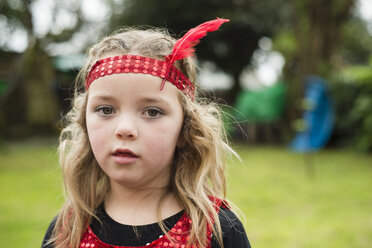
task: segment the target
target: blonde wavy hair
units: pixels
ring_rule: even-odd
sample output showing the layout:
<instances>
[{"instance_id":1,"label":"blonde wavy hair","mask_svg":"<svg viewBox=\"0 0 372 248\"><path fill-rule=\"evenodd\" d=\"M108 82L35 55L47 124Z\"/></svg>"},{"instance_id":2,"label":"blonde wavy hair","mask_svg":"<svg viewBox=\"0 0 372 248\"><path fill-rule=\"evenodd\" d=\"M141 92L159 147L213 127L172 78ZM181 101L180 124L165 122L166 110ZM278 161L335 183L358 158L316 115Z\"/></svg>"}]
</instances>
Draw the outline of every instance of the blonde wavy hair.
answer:
<instances>
[{"instance_id":1,"label":"blonde wavy hair","mask_svg":"<svg viewBox=\"0 0 372 248\"><path fill-rule=\"evenodd\" d=\"M96 209L103 203L105 195L110 189L108 176L102 171L95 158L91 149L87 133L85 116L86 112L87 94L84 85L85 80L90 68L95 61L104 57L121 54L139 55L161 60L172 51L175 40L164 29L133 29L125 28L105 38L90 48L86 63L80 71L76 81L73 107L66 116L66 127L61 131L59 149L60 161L64 182L65 196L66 200L57 218L56 224L50 241L57 248L78 247L83 234L93 218L97 218L95 214ZM189 244L199 247L205 247L208 241L206 236L208 223L213 227L213 233L223 248L221 229L218 214L209 196L226 199L225 164L226 156L234 152L228 144L222 123L220 111L217 105L199 97L194 101L180 92L180 100L184 113L184 121L180 136L183 146L175 152L170 181L169 190L173 191L189 216L192 220ZM195 83L196 71L196 65L193 58L185 58L175 64L191 81ZM159 216L159 225L166 234L166 227ZM161 207L161 202L157 207Z\"/></svg>"}]
</instances>

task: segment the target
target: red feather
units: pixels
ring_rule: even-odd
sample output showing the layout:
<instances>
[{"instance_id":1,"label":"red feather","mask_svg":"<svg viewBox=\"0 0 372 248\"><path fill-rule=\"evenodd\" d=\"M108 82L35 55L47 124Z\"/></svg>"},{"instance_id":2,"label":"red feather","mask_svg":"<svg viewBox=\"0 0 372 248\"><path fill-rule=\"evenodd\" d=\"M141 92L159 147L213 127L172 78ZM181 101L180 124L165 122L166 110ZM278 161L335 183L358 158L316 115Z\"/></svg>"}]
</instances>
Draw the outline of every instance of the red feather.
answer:
<instances>
[{"instance_id":1,"label":"red feather","mask_svg":"<svg viewBox=\"0 0 372 248\"><path fill-rule=\"evenodd\" d=\"M216 31L223 23L231 21L228 19L224 19L217 18L217 19L203 23L196 27L189 30L183 37L176 41L172 53L166 57L166 61L172 64L176 61L193 55L195 51L194 46L198 44L203 37L209 32Z\"/></svg>"}]
</instances>

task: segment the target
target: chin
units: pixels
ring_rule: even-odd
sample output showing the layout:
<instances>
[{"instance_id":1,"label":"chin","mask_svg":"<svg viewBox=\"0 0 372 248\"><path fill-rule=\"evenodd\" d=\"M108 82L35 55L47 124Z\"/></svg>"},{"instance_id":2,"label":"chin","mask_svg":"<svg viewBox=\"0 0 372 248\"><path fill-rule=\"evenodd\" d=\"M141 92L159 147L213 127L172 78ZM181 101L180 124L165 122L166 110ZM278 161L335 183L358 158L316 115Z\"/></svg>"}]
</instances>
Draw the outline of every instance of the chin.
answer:
<instances>
[{"instance_id":1,"label":"chin","mask_svg":"<svg viewBox=\"0 0 372 248\"><path fill-rule=\"evenodd\" d=\"M131 188L137 187L141 185L141 178L139 177L133 177L129 178L109 178L117 184L124 187Z\"/></svg>"}]
</instances>

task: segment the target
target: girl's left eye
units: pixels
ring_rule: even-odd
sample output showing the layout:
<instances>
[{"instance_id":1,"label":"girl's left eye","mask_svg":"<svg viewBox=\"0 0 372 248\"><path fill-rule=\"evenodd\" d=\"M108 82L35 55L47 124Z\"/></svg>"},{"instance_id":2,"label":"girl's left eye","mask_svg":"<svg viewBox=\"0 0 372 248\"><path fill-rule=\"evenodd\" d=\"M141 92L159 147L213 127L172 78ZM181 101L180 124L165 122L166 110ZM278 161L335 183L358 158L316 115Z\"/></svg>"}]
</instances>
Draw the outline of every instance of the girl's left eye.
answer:
<instances>
[{"instance_id":1,"label":"girl's left eye","mask_svg":"<svg viewBox=\"0 0 372 248\"><path fill-rule=\"evenodd\" d=\"M163 114L163 113L160 109L156 108L149 108L145 110L145 113L150 117L156 117L161 114Z\"/></svg>"}]
</instances>

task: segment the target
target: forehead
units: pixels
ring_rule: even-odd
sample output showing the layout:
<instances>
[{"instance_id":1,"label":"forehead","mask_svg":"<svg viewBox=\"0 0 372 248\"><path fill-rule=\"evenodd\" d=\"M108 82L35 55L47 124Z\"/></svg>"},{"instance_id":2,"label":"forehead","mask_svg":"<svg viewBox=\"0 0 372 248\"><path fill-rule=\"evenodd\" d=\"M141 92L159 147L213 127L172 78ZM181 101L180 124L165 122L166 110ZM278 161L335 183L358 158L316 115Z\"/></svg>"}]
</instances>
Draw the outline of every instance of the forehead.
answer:
<instances>
[{"instance_id":1,"label":"forehead","mask_svg":"<svg viewBox=\"0 0 372 248\"><path fill-rule=\"evenodd\" d=\"M149 75L136 73L123 73L119 74L114 74L101 77L95 80L91 85L88 91L89 98L100 96L110 96L128 100L141 97L142 98L157 98L166 100L171 102L171 103L175 101L179 102L179 96L178 98L179 91L174 85L168 82L165 83L164 88L160 90L162 79L161 78Z\"/></svg>"}]
</instances>

